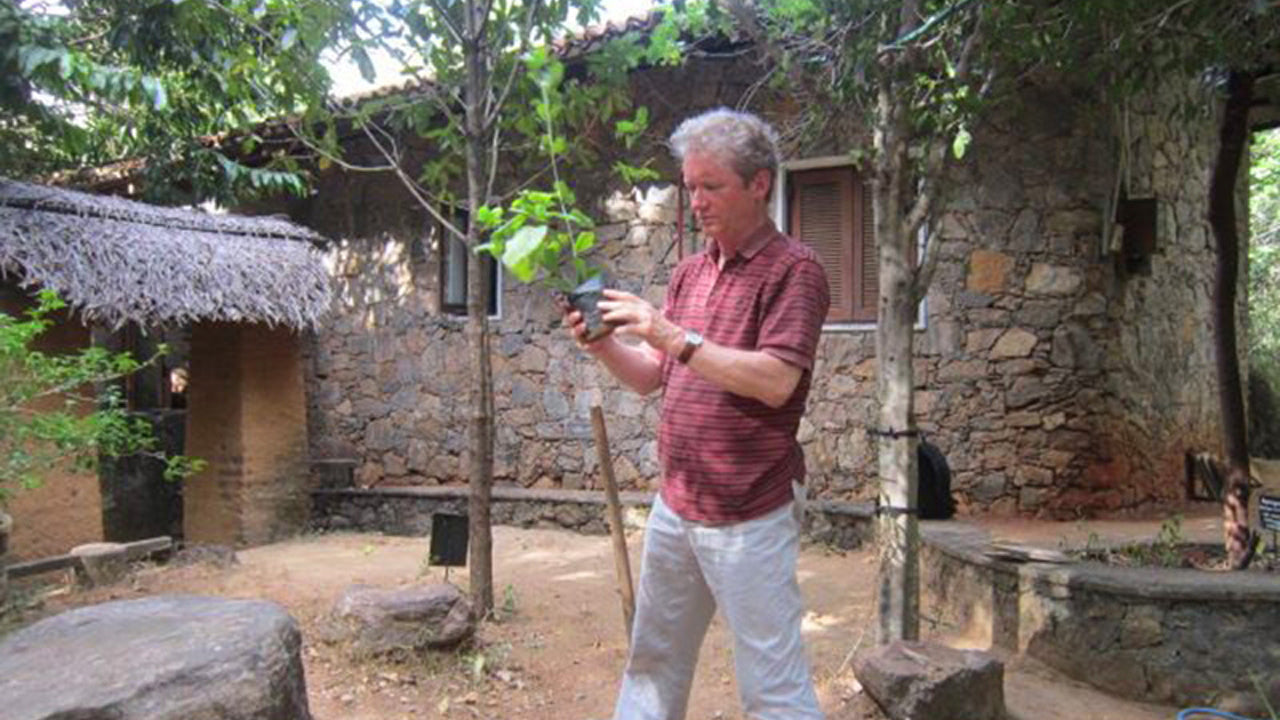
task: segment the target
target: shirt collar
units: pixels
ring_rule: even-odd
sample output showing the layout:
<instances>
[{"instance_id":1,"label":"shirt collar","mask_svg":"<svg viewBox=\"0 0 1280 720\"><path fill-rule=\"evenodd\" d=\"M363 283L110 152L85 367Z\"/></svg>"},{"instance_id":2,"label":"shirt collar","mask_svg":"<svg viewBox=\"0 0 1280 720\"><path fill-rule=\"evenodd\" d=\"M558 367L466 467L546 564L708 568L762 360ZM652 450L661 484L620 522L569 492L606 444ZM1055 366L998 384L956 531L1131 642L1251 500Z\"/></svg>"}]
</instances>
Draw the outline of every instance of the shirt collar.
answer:
<instances>
[{"instance_id":1,"label":"shirt collar","mask_svg":"<svg viewBox=\"0 0 1280 720\"><path fill-rule=\"evenodd\" d=\"M730 261L731 262L740 257L742 262L750 261L757 255L779 234L771 219L766 219L748 238L746 242ZM713 240L709 243L708 254L709 258L718 264L720 257L720 246Z\"/></svg>"}]
</instances>

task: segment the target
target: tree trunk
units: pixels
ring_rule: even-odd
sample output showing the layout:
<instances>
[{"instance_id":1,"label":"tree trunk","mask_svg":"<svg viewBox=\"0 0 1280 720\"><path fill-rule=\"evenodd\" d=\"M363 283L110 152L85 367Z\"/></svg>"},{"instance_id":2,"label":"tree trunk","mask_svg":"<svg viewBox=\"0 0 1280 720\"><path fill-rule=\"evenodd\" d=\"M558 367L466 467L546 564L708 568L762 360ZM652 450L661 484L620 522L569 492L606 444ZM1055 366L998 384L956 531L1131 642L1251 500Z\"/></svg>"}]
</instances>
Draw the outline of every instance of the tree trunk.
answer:
<instances>
[{"instance_id":1,"label":"tree trunk","mask_svg":"<svg viewBox=\"0 0 1280 720\"><path fill-rule=\"evenodd\" d=\"M1243 156L1249 132L1248 111L1252 98L1253 78L1246 74L1231 71L1227 84L1227 95L1220 133L1220 143L1210 183L1208 219L1217 243L1217 250L1213 308L1217 373L1227 475L1224 491L1224 536L1229 562L1234 569L1243 569L1250 564L1254 550L1253 534L1249 526L1248 503L1250 493L1247 429L1236 332L1237 293L1240 257L1240 239L1235 209L1236 193Z\"/></svg>"},{"instance_id":2,"label":"tree trunk","mask_svg":"<svg viewBox=\"0 0 1280 720\"><path fill-rule=\"evenodd\" d=\"M479 244L478 225L475 221L480 206L485 204L483 174L487 165L484 161L486 149L484 108L488 85L488 75L481 38L484 8L472 0L468 0L465 9L464 47L466 74L465 117L465 151L468 197L467 248L467 335L471 352L475 360L471 400L469 530L469 567L471 595L475 612L483 617L493 610L494 602L490 509L493 474L493 395L488 322L488 282L481 256L471 250Z\"/></svg>"},{"instance_id":3,"label":"tree trunk","mask_svg":"<svg viewBox=\"0 0 1280 720\"><path fill-rule=\"evenodd\" d=\"M876 154L873 209L879 261L879 295L876 337L877 389L880 411L878 421L879 510L878 539L880 560L878 573L879 605L878 641L883 644L898 640L919 638L919 613L918 518L915 512L917 495L916 440L913 433L913 322L911 238L903 226L904 180L910 171L907 149L909 128L905 108L893 80L893 68L887 67L878 92L875 138Z\"/></svg>"}]
</instances>

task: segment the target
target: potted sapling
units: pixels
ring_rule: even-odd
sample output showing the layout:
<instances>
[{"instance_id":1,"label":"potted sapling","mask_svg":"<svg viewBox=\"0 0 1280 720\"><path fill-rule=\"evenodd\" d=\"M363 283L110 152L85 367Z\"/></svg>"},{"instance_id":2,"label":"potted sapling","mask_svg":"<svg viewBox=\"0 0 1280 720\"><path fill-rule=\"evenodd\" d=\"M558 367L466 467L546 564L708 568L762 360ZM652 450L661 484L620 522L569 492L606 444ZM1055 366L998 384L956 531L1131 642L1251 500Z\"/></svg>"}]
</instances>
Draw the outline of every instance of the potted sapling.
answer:
<instances>
[{"instance_id":1,"label":"potted sapling","mask_svg":"<svg viewBox=\"0 0 1280 720\"><path fill-rule=\"evenodd\" d=\"M539 144L548 158L553 183L550 191L524 189L505 207L481 207L477 215L478 224L489 234L488 242L478 246L475 252L486 252L503 264L514 277L523 283L538 282L558 293L570 305L582 313L586 325L588 342L605 337L614 329L603 321L597 303L602 297L604 282L600 269L588 263L585 256L597 242L592 219L575 207L575 192L560 178L558 159L568 148L565 140L555 134L554 119L563 107L557 92L564 72L562 64L542 48L525 57L525 62L542 98L532 106L543 128Z\"/></svg>"},{"instance_id":2,"label":"potted sapling","mask_svg":"<svg viewBox=\"0 0 1280 720\"><path fill-rule=\"evenodd\" d=\"M551 192L523 190L507 208L482 208L478 215L479 223L490 232L489 241L477 247L477 252L487 252L502 263L515 278L524 283L538 282L559 294L570 305L581 312L586 324L588 343L604 337L614 329L602 320L598 305L604 286L600 269L588 263L585 256L597 243L591 219L573 206L574 198L572 190L558 180Z\"/></svg>"}]
</instances>

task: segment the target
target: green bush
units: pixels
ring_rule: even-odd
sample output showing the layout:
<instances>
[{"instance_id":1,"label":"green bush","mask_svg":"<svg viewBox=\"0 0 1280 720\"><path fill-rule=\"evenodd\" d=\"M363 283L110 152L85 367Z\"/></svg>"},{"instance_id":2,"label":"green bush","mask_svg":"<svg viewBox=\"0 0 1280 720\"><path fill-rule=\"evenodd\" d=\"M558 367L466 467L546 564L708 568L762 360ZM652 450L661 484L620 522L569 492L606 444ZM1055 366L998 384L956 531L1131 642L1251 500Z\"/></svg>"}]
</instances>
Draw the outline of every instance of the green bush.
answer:
<instances>
[{"instance_id":1,"label":"green bush","mask_svg":"<svg viewBox=\"0 0 1280 720\"><path fill-rule=\"evenodd\" d=\"M127 414L116 381L155 361L157 356L140 362L127 353L113 353L96 346L70 353L48 354L35 349L36 340L53 325L52 314L66 306L52 291L39 294L36 306L20 318L0 312L0 430L0 507L16 491L39 486L42 474L65 463L84 471L93 470L100 458L144 454L163 459L166 479L177 479L200 469L202 462L183 456L162 456L148 420Z\"/></svg>"}]
</instances>

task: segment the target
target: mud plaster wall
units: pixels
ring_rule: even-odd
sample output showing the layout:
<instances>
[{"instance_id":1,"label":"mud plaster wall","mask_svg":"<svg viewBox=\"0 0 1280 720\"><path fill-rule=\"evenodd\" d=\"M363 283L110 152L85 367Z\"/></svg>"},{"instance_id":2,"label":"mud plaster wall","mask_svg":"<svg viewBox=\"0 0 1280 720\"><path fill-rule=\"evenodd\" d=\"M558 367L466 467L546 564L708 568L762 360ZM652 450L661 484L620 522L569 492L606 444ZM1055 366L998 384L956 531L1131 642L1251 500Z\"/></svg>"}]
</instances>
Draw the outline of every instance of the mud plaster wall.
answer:
<instances>
[{"instance_id":1,"label":"mud plaster wall","mask_svg":"<svg viewBox=\"0 0 1280 720\"><path fill-rule=\"evenodd\" d=\"M304 527L308 509L306 458L306 411L298 335L289 330L253 324L199 323L192 329L187 454L204 459L209 466L184 482L184 535L188 542L239 544L259 544L296 533Z\"/></svg>"},{"instance_id":2,"label":"mud plaster wall","mask_svg":"<svg viewBox=\"0 0 1280 720\"><path fill-rule=\"evenodd\" d=\"M1162 234L1148 274L1130 274L1099 247L1103 212L1118 171L1112 113L1094 97L1060 88L1031 88L974 139L939 228L941 262L917 337L916 411L920 426L946 454L953 470L953 488L964 512L1064 516L1129 513L1180 501L1184 450L1216 446L1217 412L1209 314L1213 242L1203 221L1215 121L1211 114L1171 117L1180 93L1214 106L1192 86L1169 85L1160 101L1130 107L1130 193L1160 198ZM329 172L310 203L293 209L294 217L338 239L328 255L339 298L309 350L308 394L312 457L354 457L358 485L464 483L471 367L461 320L439 312L439 248L428 241L425 217L393 180ZM548 293L504 279L500 316L492 322L498 482L541 487L596 487L588 408L598 401L606 408L617 475L625 488L653 488L659 481L654 439L658 404L623 391L567 341ZM844 328L824 332L807 416L800 429L814 492L835 500L873 495L874 447L863 432L875 416L874 332ZM617 285L658 302L678 254L675 192L664 186L618 193L585 178L578 194L596 199L606 263ZM680 89L655 111L655 133L668 132L675 118L720 103L732 105L751 82L729 66L663 72L638 84ZM684 251L696 250L696 240L685 237Z\"/></svg>"},{"instance_id":3,"label":"mud plaster wall","mask_svg":"<svg viewBox=\"0 0 1280 720\"><path fill-rule=\"evenodd\" d=\"M12 516L14 522L9 548L12 562L66 553L74 546L103 540L101 495L97 475L91 472L77 472L61 466L41 475L41 486L32 490L17 490L7 502L6 512ZM86 347L90 339L89 329L63 313L57 313L55 324L38 339L35 349L47 353L71 352ZM15 316L23 313L33 305L26 293L8 284L0 284L0 312ZM62 405L63 397L48 398L33 409L52 408Z\"/></svg>"}]
</instances>

